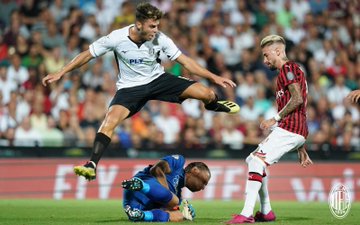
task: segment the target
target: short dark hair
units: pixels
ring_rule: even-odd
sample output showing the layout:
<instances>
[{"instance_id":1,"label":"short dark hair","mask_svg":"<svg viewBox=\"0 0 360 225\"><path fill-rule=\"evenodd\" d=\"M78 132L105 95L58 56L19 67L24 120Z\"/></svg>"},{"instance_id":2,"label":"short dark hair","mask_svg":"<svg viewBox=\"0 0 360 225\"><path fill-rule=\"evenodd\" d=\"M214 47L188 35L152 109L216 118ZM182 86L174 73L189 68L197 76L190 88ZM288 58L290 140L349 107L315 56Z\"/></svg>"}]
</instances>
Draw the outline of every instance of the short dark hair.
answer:
<instances>
[{"instance_id":1,"label":"short dark hair","mask_svg":"<svg viewBox=\"0 0 360 225\"><path fill-rule=\"evenodd\" d=\"M190 172L192 168L196 167L200 170L203 171L208 172L211 177L211 173L208 167L205 163L201 162L192 162L188 164L185 168L185 172Z\"/></svg>"},{"instance_id":2,"label":"short dark hair","mask_svg":"<svg viewBox=\"0 0 360 225\"><path fill-rule=\"evenodd\" d=\"M163 14L159 9L152 5L148 3L140 3L136 8L136 20L142 22L143 22L146 20L151 19L158 20L162 18Z\"/></svg>"}]
</instances>

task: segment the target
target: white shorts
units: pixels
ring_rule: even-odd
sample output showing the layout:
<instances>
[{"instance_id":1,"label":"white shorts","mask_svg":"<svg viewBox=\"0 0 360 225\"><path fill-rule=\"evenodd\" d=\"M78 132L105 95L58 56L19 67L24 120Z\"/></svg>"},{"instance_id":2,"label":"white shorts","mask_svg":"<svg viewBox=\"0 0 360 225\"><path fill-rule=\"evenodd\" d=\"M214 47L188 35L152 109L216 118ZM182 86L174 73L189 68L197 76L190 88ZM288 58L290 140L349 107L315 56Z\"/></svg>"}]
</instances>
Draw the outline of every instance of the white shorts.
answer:
<instances>
[{"instance_id":1,"label":"white shorts","mask_svg":"<svg viewBox=\"0 0 360 225\"><path fill-rule=\"evenodd\" d=\"M288 152L295 150L302 146L305 142L305 138L299 134L293 133L279 127L275 127L273 131L269 134L267 138L260 143L258 149L253 153L263 159L267 165L271 165L278 162L281 157Z\"/></svg>"}]
</instances>

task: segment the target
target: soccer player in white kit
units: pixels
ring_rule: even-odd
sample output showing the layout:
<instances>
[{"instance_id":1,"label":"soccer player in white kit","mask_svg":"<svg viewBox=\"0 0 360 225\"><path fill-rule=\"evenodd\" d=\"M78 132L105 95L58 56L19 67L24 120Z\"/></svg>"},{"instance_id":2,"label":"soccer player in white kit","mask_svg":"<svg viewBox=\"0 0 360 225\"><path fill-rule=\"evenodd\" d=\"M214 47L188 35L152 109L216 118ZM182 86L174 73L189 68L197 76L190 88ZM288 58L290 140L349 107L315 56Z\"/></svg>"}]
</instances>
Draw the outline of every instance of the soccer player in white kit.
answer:
<instances>
[{"instance_id":1,"label":"soccer player in white kit","mask_svg":"<svg viewBox=\"0 0 360 225\"><path fill-rule=\"evenodd\" d=\"M179 77L166 73L160 63L159 56L161 51L165 53L170 60L175 60L192 73L204 78L210 79L210 81L223 87L236 87L235 83L229 79L218 76L212 73L181 52L170 38L158 30L162 12L157 8L148 3L140 3L136 9L136 19L135 23L120 29L115 30L108 35L100 38L89 46L89 49L79 54L59 71L55 73L49 74L43 78L42 82L45 86L60 79L65 74L110 51L114 52L119 68L118 80L116 84L118 89L109 107L104 120L101 125L96 135L91 156L90 161L81 166L74 167L75 174L82 176L89 180L96 179L96 167L101 157L111 140L114 130L122 121L138 112L146 103L149 100L158 100L170 102L180 103L186 99L191 98L201 100L205 105L206 109L220 112L235 113L239 111L239 106L235 103L228 101L219 101L215 93L209 88L200 83Z\"/></svg>"},{"instance_id":2,"label":"soccer player in white kit","mask_svg":"<svg viewBox=\"0 0 360 225\"><path fill-rule=\"evenodd\" d=\"M266 173L266 167L278 162L283 155L293 150L298 150L300 164L304 167L313 164L304 147L305 140L308 134L308 129L306 121L307 87L305 76L299 65L287 58L285 51L285 41L282 36L274 35L269 35L262 39L261 46L265 64L272 70L279 70L276 83L276 100L279 113L269 120L265 120L260 124L260 128L264 129L268 129L272 128L272 132L261 142L256 150L247 157L246 161L248 165L248 178L245 192L246 194L244 206L240 214L234 215L232 219L226 222L226 224L238 224L260 222L268 222L275 221L276 217L271 207L268 189L268 177ZM261 209L253 217L253 212L258 194L260 198Z\"/></svg>"}]
</instances>

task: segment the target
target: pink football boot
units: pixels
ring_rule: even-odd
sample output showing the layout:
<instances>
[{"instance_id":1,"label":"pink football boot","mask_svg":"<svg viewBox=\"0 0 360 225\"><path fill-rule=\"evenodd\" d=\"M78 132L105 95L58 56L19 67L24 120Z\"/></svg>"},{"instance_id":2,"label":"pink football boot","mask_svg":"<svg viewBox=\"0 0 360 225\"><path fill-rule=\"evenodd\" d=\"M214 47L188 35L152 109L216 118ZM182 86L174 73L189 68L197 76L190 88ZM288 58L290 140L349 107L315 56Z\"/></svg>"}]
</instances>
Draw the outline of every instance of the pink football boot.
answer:
<instances>
[{"instance_id":1,"label":"pink football boot","mask_svg":"<svg viewBox=\"0 0 360 225\"><path fill-rule=\"evenodd\" d=\"M239 224L250 223L254 223L255 221L254 217L252 216L247 217L240 214L235 214L232 219L224 223L229 224Z\"/></svg>"},{"instance_id":2,"label":"pink football boot","mask_svg":"<svg viewBox=\"0 0 360 225\"><path fill-rule=\"evenodd\" d=\"M254 218L256 222L271 222L276 220L276 217L273 211L271 211L267 214L266 215L262 213L259 211L257 211Z\"/></svg>"}]
</instances>

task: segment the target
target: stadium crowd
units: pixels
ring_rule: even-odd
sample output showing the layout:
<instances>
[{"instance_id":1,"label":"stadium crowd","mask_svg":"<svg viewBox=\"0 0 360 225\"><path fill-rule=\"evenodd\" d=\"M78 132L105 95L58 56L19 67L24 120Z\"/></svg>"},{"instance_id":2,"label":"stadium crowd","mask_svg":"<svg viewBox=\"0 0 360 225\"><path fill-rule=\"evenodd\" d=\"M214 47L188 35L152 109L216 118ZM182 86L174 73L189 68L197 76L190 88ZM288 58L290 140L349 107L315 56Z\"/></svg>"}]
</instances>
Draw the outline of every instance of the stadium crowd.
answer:
<instances>
[{"instance_id":1,"label":"stadium crowd","mask_svg":"<svg viewBox=\"0 0 360 225\"><path fill-rule=\"evenodd\" d=\"M267 34L279 34L286 38L288 48L287 53L290 59L300 63L307 76L309 95L308 102L309 150L324 150L325 146L346 151L360 151L360 115L359 106L350 104L345 98L351 90L360 89L360 3L356 0L337 1L331 0L259 0L255 1L235 0L154 0L149 1L167 14L160 24L161 31L173 38L179 48L213 73L230 78L239 85L234 89L217 87L190 74L178 65L160 56L165 69L177 75L200 81L215 89L220 98L235 101L242 107L237 115L206 111L198 100L187 100L181 105L151 101L138 114L124 122L117 130L112 142L124 148L160 148L166 146L179 146L190 149L221 148L240 150L247 144L255 145L267 135L259 127L261 119L273 117L276 113L274 82L277 74L263 65L259 41ZM45 88L40 80L47 74L58 70L79 53L88 48L89 44L112 31L135 22L134 12L136 1L114 0L0 0L0 145L7 146L91 146L98 128L111 98L115 94L118 69L113 54L107 54L63 78L58 84Z\"/></svg>"}]
</instances>

